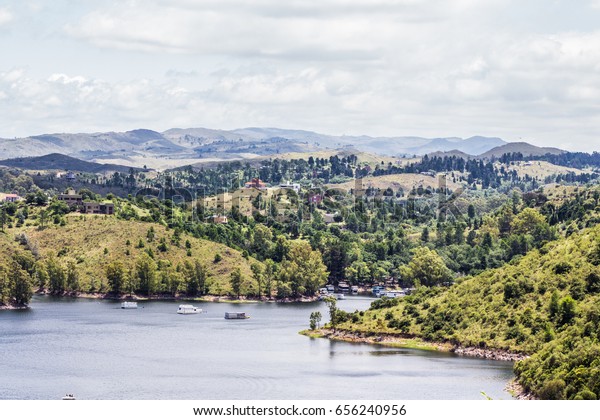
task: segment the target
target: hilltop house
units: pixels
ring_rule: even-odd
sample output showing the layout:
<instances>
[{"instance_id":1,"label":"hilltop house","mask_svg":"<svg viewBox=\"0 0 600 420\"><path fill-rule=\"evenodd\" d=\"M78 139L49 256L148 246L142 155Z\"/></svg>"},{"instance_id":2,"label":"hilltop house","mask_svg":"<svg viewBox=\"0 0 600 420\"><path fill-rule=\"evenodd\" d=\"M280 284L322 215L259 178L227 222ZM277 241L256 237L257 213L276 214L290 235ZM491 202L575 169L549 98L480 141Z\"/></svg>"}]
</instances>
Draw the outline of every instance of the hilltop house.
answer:
<instances>
[{"instance_id":1,"label":"hilltop house","mask_svg":"<svg viewBox=\"0 0 600 420\"><path fill-rule=\"evenodd\" d=\"M263 181L258 178L254 178L250 181L245 183L245 188L252 188L260 190L266 190L267 186Z\"/></svg>"},{"instance_id":2,"label":"hilltop house","mask_svg":"<svg viewBox=\"0 0 600 420\"><path fill-rule=\"evenodd\" d=\"M279 185L279 187L283 189L290 189L298 193L300 192L300 184L296 183L284 183Z\"/></svg>"},{"instance_id":3,"label":"hilltop house","mask_svg":"<svg viewBox=\"0 0 600 420\"><path fill-rule=\"evenodd\" d=\"M6 194L3 201L8 202L14 203L18 201L22 200L22 199L19 195L15 194Z\"/></svg>"},{"instance_id":4,"label":"hilltop house","mask_svg":"<svg viewBox=\"0 0 600 420\"><path fill-rule=\"evenodd\" d=\"M74 189L70 189L65 193L60 194L57 196L57 200L65 202L68 205L73 207L75 206L79 206L83 204L83 198L81 194L77 194Z\"/></svg>"},{"instance_id":5,"label":"hilltop house","mask_svg":"<svg viewBox=\"0 0 600 420\"><path fill-rule=\"evenodd\" d=\"M226 215L215 215L207 217L212 223L221 224L226 224L228 223L228 219Z\"/></svg>"},{"instance_id":6,"label":"hilltop house","mask_svg":"<svg viewBox=\"0 0 600 420\"><path fill-rule=\"evenodd\" d=\"M114 205L113 203L83 202L83 213L90 214L101 214L110 215L114 214Z\"/></svg>"}]
</instances>

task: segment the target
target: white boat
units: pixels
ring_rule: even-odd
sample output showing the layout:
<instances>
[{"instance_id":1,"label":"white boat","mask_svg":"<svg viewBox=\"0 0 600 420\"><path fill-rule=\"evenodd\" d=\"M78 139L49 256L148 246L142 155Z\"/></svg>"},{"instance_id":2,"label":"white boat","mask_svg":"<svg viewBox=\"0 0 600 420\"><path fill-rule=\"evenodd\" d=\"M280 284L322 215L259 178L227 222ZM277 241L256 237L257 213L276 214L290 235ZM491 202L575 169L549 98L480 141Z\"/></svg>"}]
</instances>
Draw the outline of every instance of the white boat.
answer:
<instances>
[{"instance_id":1,"label":"white boat","mask_svg":"<svg viewBox=\"0 0 600 420\"><path fill-rule=\"evenodd\" d=\"M194 306L193 305L189 305L183 304L185 305L179 305L179 307L177 311L178 314L197 314L202 313L202 309Z\"/></svg>"},{"instance_id":2,"label":"white boat","mask_svg":"<svg viewBox=\"0 0 600 420\"><path fill-rule=\"evenodd\" d=\"M121 309L138 309L137 302L135 302L126 301L121 303Z\"/></svg>"},{"instance_id":3,"label":"white boat","mask_svg":"<svg viewBox=\"0 0 600 420\"><path fill-rule=\"evenodd\" d=\"M403 291L387 291L382 297L384 296L390 298L404 297L405 296L405 292Z\"/></svg>"},{"instance_id":4,"label":"white boat","mask_svg":"<svg viewBox=\"0 0 600 420\"><path fill-rule=\"evenodd\" d=\"M245 312L225 312L225 314L224 318L227 319L247 319L250 317L248 316L247 316Z\"/></svg>"},{"instance_id":5,"label":"white boat","mask_svg":"<svg viewBox=\"0 0 600 420\"><path fill-rule=\"evenodd\" d=\"M338 300L343 300L345 299L345 295L342 293L335 293L331 295L336 298Z\"/></svg>"},{"instance_id":6,"label":"white boat","mask_svg":"<svg viewBox=\"0 0 600 420\"><path fill-rule=\"evenodd\" d=\"M74 400L76 399L73 394L67 394L61 398L63 399L61 400Z\"/></svg>"},{"instance_id":7,"label":"white boat","mask_svg":"<svg viewBox=\"0 0 600 420\"><path fill-rule=\"evenodd\" d=\"M359 289L358 286L353 286L355 285L351 286L351 293L354 294L358 294Z\"/></svg>"}]
</instances>

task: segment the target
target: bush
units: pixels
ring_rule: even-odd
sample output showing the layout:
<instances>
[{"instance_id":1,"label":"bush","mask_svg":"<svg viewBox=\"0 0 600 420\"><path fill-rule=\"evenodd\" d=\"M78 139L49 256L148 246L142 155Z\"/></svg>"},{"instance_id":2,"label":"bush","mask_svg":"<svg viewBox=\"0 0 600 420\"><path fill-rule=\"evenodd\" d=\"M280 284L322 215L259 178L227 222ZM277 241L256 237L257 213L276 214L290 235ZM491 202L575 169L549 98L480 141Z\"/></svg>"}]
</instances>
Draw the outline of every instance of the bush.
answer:
<instances>
[{"instance_id":1,"label":"bush","mask_svg":"<svg viewBox=\"0 0 600 420\"><path fill-rule=\"evenodd\" d=\"M560 379L555 379L544 382L542 388L537 392L538 398L545 400L559 400L563 398L566 385L564 380Z\"/></svg>"}]
</instances>

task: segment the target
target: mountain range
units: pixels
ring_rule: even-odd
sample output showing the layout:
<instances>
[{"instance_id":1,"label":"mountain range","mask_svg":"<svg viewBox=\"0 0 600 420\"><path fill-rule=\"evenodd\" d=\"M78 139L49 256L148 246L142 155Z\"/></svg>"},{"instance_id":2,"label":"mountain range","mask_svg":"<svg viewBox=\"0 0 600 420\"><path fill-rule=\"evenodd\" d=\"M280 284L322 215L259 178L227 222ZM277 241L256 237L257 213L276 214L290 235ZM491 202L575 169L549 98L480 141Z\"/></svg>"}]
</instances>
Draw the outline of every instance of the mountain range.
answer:
<instances>
[{"instance_id":1,"label":"mountain range","mask_svg":"<svg viewBox=\"0 0 600 420\"><path fill-rule=\"evenodd\" d=\"M293 152L308 152L331 149L353 148L360 151L389 156L406 156L421 155L437 152L463 153L467 155L489 157L490 153L500 156L504 151L520 151L525 154L563 153L560 149L542 148L524 143L508 143L500 138L476 136L464 139L456 137L437 138L405 137L335 136L300 130L250 127L232 130L221 130L202 128L170 129L163 132L141 129L124 132L47 134L11 139L0 139L0 157L7 159L61 154L91 162L129 166L157 167L159 161L163 167L171 167L190 163L196 160L207 161L255 158Z\"/></svg>"}]
</instances>

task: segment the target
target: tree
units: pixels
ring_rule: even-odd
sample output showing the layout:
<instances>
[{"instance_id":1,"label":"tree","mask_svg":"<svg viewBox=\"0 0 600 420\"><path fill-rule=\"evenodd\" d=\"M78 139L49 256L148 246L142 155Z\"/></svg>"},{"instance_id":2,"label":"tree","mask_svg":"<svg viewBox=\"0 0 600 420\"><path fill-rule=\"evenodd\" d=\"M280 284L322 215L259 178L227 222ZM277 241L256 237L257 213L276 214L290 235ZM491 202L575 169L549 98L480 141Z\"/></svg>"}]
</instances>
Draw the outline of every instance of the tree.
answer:
<instances>
[{"instance_id":1,"label":"tree","mask_svg":"<svg viewBox=\"0 0 600 420\"><path fill-rule=\"evenodd\" d=\"M414 250L413 257L407 266L402 267L402 274L403 278L413 284L420 284L426 286L435 286L451 280L451 273L440 256L435 251L425 247L419 247Z\"/></svg>"},{"instance_id":2,"label":"tree","mask_svg":"<svg viewBox=\"0 0 600 420\"><path fill-rule=\"evenodd\" d=\"M261 296L262 285L264 281L263 269L260 264L256 263L251 264L251 269L253 273L253 277L257 284L257 295L260 300Z\"/></svg>"},{"instance_id":3,"label":"tree","mask_svg":"<svg viewBox=\"0 0 600 420\"><path fill-rule=\"evenodd\" d=\"M64 270L60 262L53 257L50 257L46 262L46 271L48 275L48 281L51 294L59 294L64 292L66 284L66 278Z\"/></svg>"},{"instance_id":4,"label":"tree","mask_svg":"<svg viewBox=\"0 0 600 420\"><path fill-rule=\"evenodd\" d=\"M334 297L330 296L326 296L324 300L329 310L330 320L330 324L331 328L335 331L337 324L337 301Z\"/></svg>"},{"instance_id":5,"label":"tree","mask_svg":"<svg viewBox=\"0 0 600 420\"><path fill-rule=\"evenodd\" d=\"M125 277L126 275L124 267L121 261L113 261L107 265L106 270L106 275L108 282L110 292L116 295L120 294L123 289L125 282Z\"/></svg>"},{"instance_id":6,"label":"tree","mask_svg":"<svg viewBox=\"0 0 600 420\"><path fill-rule=\"evenodd\" d=\"M310 316L310 329L313 330L319 328L319 325L322 319L322 314L318 311L314 312L312 312Z\"/></svg>"},{"instance_id":7,"label":"tree","mask_svg":"<svg viewBox=\"0 0 600 420\"><path fill-rule=\"evenodd\" d=\"M239 298L241 293L241 289L242 281L243 280L240 268L238 267L232 271L230 278L230 283L232 290L233 294L237 296L238 300Z\"/></svg>"},{"instance_id":8,"label":"tree","mask_svg":"<svg viewBox=\"0 0 600 420\"><path fill-rule=\"evenodd\" d=\"M536 243L546 240L551 240L554 235L545 217L535 209L531 208L526 208L514 218L511 224L512 232L516 234L532 235Z\"/></svg>"},{"instance_id":9,"label":"tree","mask_svg":"<svg viewBox=\"0 0 600 420\"><path fill-rule=\"evenodd\" d=\"M272 294L273 282L275 281L277 272L277 265L272 259L267 259L264 263L263 280L264 278L264 289L266 297L270 298Z\"/></svg>"},{"instance_id":10,"label":"tree","mask_svg":"<svg viewBox=\"0 0 600 420\"><path fill-rule=\"evenodd\" d=\"M195 260L193 264L187 260L185 263L183 269L183 274L186 291L187 296L196 296L199 294L204 294L206 282L208 275L206 267L197 260Z\"/></svg>"},{"instance_id":11,"label":"tree","mask_svg":"<svg viewBox=\"0 0 600 420\"><path fill-rule=\"evenodd\" d=\"M138 290L143 294L148 295L155 293L157 284L156 273L156 264L153 259L147 255L143 254L137 259L135 266L135 274L138 286Z\"/></svg>"},{"instance_id":12,"label":"tree","mask_svg":"<svg viewBox=\"0 0 600 420\"><path fill-rule=\"evenodd\" d=\"M66 276L66 284L67 290L72 291L70 292L75 292L79 290L79 276L77 271L77 267L74 261L70 261L67 263Z\"/></svg>"},{"instance_id":13,"label":"tree","mask_svg":"<svg viewBox=\"0 0 600 420\"><path fill-rule=\"evenodd\" d=\"M475 208L473 204L469 204L467 212L468 212L468 215L469 219L473 219L474 218L476 214L475 213Z\"/></svg>"},{"instance_id":14,"label":"tree","mask_svg":"<svg viewBox=\"0 0 600 420\"><path fill-rule=\"evenodd\" d=\"M429 230L427 226L425 226L422 231L421 236L421 241L424 242L428 242L429 240Z\"/></svg>"},{"instance_id":15,"label":"tree","mask_svg":"<svg viewBox=\"0 0 600 420\"><path fill-rule=\"evenodd\" d=\"M303 294L314 295L319 288L327 282L328 275L327 269L322 260L320 251L313 251L309 243L302 240L291 242L288 258L282 262L279 276L281 282L288 283L291 288L293 296L298 296Z\"/></svg>"},{"instance_id":16,"label":"tree","mask_svg":"<svg viewBox=\"0 0 600 420\"><path fill-rule=\"evenodd\" d=\"M20 306L24 306L28 304L32 296L32 287L30 275L26 271L22 269L19 263L14 259L10 268L9 277L11 284L11 295L16 305Z\"/></svg>"},{"instance_id":17,"label":"tree","mask_svg":"<svg viewBox=\"0 0 600 420\"><path fill-rule=\"evenodd\" d=\"M3 233L4 231L4 226L7 224L8 218L6 211L4 207L0 207L0 229Z\"/></svg>"}]
</instances>

